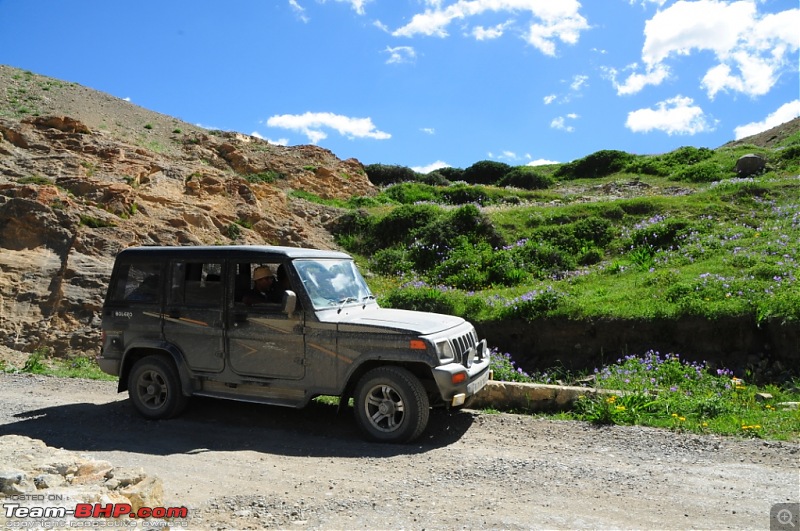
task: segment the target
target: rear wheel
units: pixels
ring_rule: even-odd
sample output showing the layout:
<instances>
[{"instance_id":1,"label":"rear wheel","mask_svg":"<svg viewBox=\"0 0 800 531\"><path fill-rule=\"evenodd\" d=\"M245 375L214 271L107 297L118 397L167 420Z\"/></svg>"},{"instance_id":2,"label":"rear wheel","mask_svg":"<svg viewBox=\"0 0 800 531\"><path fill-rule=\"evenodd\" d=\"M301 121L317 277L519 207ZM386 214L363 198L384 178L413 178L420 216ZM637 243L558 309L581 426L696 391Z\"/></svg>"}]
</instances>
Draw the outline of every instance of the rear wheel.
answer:
<instances>
[{"instance_id":1,"label":"rear wheel","mask_svg":"<svg viewBox=\"0 0 800 531\"><path fill-rule=\"evenodd\" d=\"M364 434L370 439L383 442L409 442L420 436L427 426L430 412L429 399L420 380L405 368L388 366L374 369L365 374L358 383L355 394L354 404L357 423Z\"/></svg>"},{"instance_id":2,"label":"rear wheel","mask_svg":"<svg viewBox=\"0 0 800 531\"><path fill-rule=\"evenodd\" d=\"M129 375L128 386L130 400L139 413L143 416L150 419L164 419L178 415L188 403L188 398L182 394L179 377L173 363L159 356L149 356L137 361Z\"/></svg>"}]
</instances>

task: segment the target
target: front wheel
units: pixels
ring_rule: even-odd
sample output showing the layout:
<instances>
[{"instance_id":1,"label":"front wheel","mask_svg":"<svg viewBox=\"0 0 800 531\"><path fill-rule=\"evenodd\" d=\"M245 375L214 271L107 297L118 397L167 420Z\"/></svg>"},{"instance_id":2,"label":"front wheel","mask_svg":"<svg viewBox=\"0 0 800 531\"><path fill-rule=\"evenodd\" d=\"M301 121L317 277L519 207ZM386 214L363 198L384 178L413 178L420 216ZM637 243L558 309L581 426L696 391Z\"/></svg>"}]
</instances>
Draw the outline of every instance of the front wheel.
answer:
<instances>
[{"instance_id":1,"label":"front wheel","mask_svg":"<svg viewBox=\"0 0 800 531\"><path fill-rule=\"evenodd\" d=\"M356 389L354 404L357 423L366 437L375 441L405 443L413 440L420 436L427 426L430 412L429 400L424 387L417 377L404 368L391 366L375 368L367 373L360 379Z\"/></svg>"},{"instance_id":2,"label":"front wheel","mask_svg":"<svg viewBox=\"0 0 800 531\"><path fill-rule=\"evenodd\" d=\"M172 362L158 356L149 356L137 361L129 375L128 386L130 400L141 415L149 419L163 419L172 417L180 413L185 407L188 402L188 398L182 394L180 383L176 370Z\"/></svg>"}]
</instances>

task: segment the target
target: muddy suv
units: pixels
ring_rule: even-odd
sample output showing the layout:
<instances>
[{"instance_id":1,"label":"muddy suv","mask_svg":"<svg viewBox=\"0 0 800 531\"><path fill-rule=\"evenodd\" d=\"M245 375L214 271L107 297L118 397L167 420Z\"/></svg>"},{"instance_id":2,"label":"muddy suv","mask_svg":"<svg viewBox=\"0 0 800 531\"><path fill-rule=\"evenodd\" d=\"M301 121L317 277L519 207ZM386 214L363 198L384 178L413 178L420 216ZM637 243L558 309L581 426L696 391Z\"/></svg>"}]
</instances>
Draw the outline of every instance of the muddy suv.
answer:
<instances>
[{"instance_id":1,"label":"muddy suv","mask_svg":"<svg viewBox=\"0 0 800 531\"><path fill-rule=\"evenodd\" d=\"M317 395L339 396L344 404L352 397L357 423L366 437L377 441L406 442L417 438L426 428L431 406L460 407L486 384L489 377L489 354L485 340L479 340L473 326L461 318L439 314L380 308L350 256L339 252L268 246L218 246L210 247L143 247L126 249L117 256L102 314L103 344L98 361L103 371L119 377L118 392L127 390L134 407L146 418L159 419L178 415L193 394L301 408Z\"/></svg>"}]
</instances>

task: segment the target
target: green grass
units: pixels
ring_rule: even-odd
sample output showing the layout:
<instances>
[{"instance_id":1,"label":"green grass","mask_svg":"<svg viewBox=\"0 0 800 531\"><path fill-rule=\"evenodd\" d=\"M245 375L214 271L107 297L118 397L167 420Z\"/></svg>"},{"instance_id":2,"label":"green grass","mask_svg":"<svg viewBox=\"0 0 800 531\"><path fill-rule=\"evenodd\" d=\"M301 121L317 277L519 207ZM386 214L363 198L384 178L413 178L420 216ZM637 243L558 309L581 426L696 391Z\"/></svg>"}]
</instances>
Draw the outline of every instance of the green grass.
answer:
<instances>
[{"instance_id":1,"label":"green grass","mask_svg":"<svg viewBox=\"0 0 800 531\"><path fill-rule=\"evenodd\" d=\"M21 367L16 367L0 360L0 372L7 373L21 373L46 375L60 377L79 378L111 381L117 378L102 372L94 359L86 356L74 356L66 358L53 357L49 348L39 348L29 355Z\"/></svg>"},{"instance_id":2,"label":"green grass","mask_svg":"<svg viewBox=\"0 0 800 531\"><path fill-rule=\"evenodd\" d=\"M373 274L370 282L380 299L388 305L407 303L421 288L441 291L437 304L445 303L455 313L476 321L507 317L507 306L515 299L548 290L558 294L556 302L520 317L562 316L577 319L602 317L631 318L656 318L750 316L757 322L770 318L800 320L800 286L797 282L800 253L800 179L769 174L751 179L735 179L697 186L691 195L657 196L573 204L513 207L486 212L492 226L504 239L507 245L482 251L480 239L469 240L459 249L456 238L443 239L437 251L441 257L431 269L420 269L413 261L416 243L375 250L375 237L366 231L340 234L337 241L353 253L372 257L364 262ZM381 220L392 213L381 208L359 222L368 231L382 229ZM383 261L394 269L381 272Z\"/></svg>"},{"instance_id":3,"label":"green grass","mask_svg":"<svg viewBox=\"0 0 800 531\"><path fill-rule=\"evenodd\" d=\"M598 424L641 425L697 433L707 433L778 440L800 441L800 410L785 404L800 401L800 379L782 386L768 385L760 388L742 379L733 377L732 372L724 368L714 368L704 363L688 362L674 354L664 355L652 351L640 356L629 355L593 373L593 383L596 388L620 392L619 394L587 396L579 399L573 411L557 415L561 418L589 421ZM568 383L578 379L586 382L584 375L576 375L557 370L528 374L517 367L509 355L494 352L492 360L492 369L497 380L552 384L563 381Z\"/></svg>"}]
</instances>

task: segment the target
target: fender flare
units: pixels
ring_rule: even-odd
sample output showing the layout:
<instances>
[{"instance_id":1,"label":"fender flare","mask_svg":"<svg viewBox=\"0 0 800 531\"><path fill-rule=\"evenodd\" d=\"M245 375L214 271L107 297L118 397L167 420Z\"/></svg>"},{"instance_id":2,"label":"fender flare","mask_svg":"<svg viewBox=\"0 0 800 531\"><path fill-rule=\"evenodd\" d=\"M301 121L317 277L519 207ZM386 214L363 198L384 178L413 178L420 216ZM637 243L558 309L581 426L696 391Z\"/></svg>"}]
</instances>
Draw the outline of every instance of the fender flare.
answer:
<instances>
[{"instance_id":1,"label":"fender flare","mask_svg":"<svg viewBox=\"0 0 800 531\"><path fill-rule=\"evenodd\" d=\"M120 392L128 390L128 376L133 366L139 359L148 355L161 354L169 358L175 366L179 376L183 395L187 396L191 396L193 387L190 371L185 361L184 355L174 344L163 341L144 341L135 341L128 347L123 355L120 366L121 367L118 384L118 392ZM139 354L145 350L145 354Z\"/></svg>"}]
</instances>

